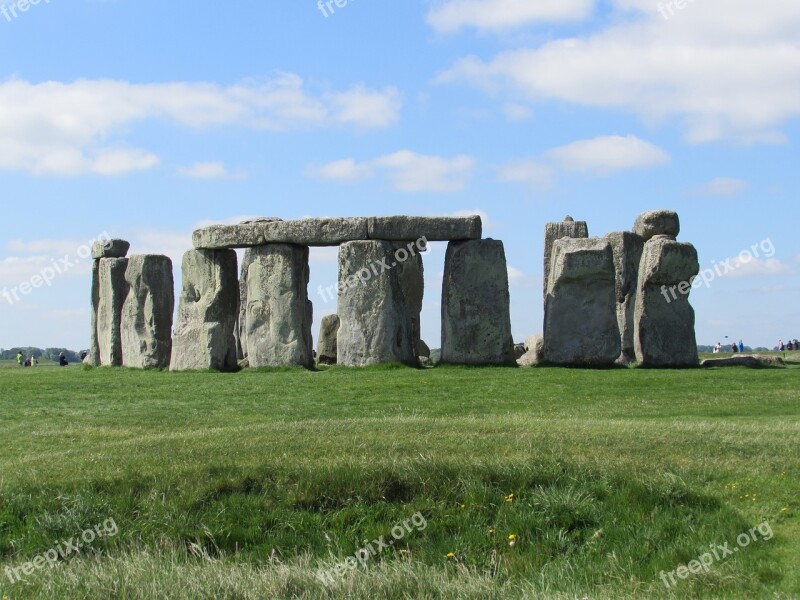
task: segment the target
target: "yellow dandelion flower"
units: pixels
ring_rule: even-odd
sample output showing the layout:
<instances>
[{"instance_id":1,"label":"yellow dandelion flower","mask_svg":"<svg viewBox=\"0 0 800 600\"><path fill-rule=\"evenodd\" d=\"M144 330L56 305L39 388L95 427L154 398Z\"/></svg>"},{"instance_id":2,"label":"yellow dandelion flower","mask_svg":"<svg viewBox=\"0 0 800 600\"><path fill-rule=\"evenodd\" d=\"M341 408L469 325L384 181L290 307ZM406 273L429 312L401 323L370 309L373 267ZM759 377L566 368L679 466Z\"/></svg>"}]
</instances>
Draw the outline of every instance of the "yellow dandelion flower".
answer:
<instances>
[{"instance_id":1,"label":"yellow dandelion flower","mask_svg":"<svg viewBox=\"0 0 800 600\"><path fill-rule=\"evenodd\" d=\"M447 554L446 558L450 559L454 559L456 556L456 554L451 552Z\"/></svg>"},{"instance_id":2,"label":"yellow dandelion flower","mask_svg":"<svg viewBox=\"0 0 800 600\"><path fill-rule=\"evenodd\" d=\"M505 501L508 503L513 503L515 499L515 495L512 493L507 496L506 495Z\"/></svg>"},{"instance_id":3,"label":"yellow dandelion flower","mask_svg":"<svg viewBox=\"0 0 800 600\"><path fill-rule=\"evenodd\" d=\"M786 507L782 509L781 512L785 513L789 511L788 507Z\"/></svg>"},{"instance_id":4,"label":"yellow dandelion flower","mask_svg":"<svg viewBox=\"0 0 800 600\"><path fill-rule=\"evenodd\" d=\"M495 534L495 530L493 529L489 529L488 533L491 537L492 536Z\"/></svg>"},{"instance_id":5,"label":"yellow dandelion flower","mask_svg":"<svg viewBox=\"0 0 800 600\"><path fill-rule=\"evenodd\" d=\"M517 541L518 537L517 535L513 534L512 534L508 536L508 540L511 542L513 542Z\"/></svg>"}]
</instances>

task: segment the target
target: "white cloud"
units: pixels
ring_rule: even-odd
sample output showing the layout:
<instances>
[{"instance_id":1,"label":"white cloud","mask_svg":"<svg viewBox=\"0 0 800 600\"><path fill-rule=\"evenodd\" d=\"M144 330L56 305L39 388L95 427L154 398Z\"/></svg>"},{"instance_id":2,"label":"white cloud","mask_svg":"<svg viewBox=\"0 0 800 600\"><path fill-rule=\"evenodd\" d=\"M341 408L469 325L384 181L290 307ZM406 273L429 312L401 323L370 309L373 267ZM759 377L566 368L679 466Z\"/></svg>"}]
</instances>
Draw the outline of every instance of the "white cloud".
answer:
<instances>
[{"instance_id":1,"label":"white cloud","mask_svg":"<svg viewBox=\"0 0 800 600\"><path fill-rule=\"evenodd\" d=\"M475 163L473 158L463 155L450 158L420 154L405 150L360 163L350 158L336 161L311 170L312 174L322 178L337 181L355 181L372 177L378 171L385 172L396 190L407 192L434 191L448 192L461 190L466 186L474 169Z\"/></svg>"},{"instance_id":2,"label":"white cloud","mask_svg":"<svg viewBox=\"0 0 800 600\"><path fill-rule=\"evenodd\" d=\"M657 146L631 135L626 137L618 136L608 136L574 142L570 144L550 150L546 153L546 157L552 160L563 169L571 171L593 172L601 174L611 173L628 169L649 167L669 163L669 156Z\"/></svg>"},{"instance_id":3,"label":"white cloud","mask_svg":"<svg viewBox=\"0 0 800 600\"><path fill-rule=\"evenodd\" d=\"M538 22L557 22L579 20L590 15L594 0L448 0L429 11L427 18L428 24L441 33L453 33L465 27L471 27L479 29L496 30L508 29Z\"/></svg>"},{"instance_id":4,"label":"white cloud","mask_svg":"<svg viewBox=\"0 0 800 600\"><path fill-rule=\"evenodd\" d=\"M748 185L746 181L732 178L719 177L712 180L696 188L695 192L703 195L724 196L728 197L736 195L746 190Z\"/></svg>"},{"instance_id":5,"label":"white cloud","mask_svg":"<svg viewBox=\"0 0 800 600\"><path fill-rule=\"evenodd\" d=\"M670 159L668 154L657 146L633 136L607 136L578 141L549 150L539 157L522 159L510 162L498 168L498 180L505 182L526 184L536 188L542 188L550 186L559 171L569 171L586 172L596 175L610 175L624 170L650 167L668 163Z\"/></svg>"},{"instance_id":6,"label":"white cloud","mask_svg":"<svg viewBox=\"0 0 800 600\"><path fill-rule=\"evenodd\" d=\"M525 273L518 269L509 265L507 269L508 271L509 285L515 287L531 287L535 285L537 280L533 277L528 277Z\"/></svg>"},{"instance_id":7,"label":"white cloud","mask_svg":"<svg viewBox=\"0 0 800 600\"><path fill-rule=\"evenodd\" d=\"M611 25L599 32L549 41L538 47L503 52L488 60L466 56L439 77L443 81L467 81L491 90L509 88L516 95L522 92L535 101L557 100L582 106L630 110L649 122L675 117L681 119L688 141L699 143L730 137L747 142L780 142L786 138L776 128L800 114L800 51L795 34L800 27L800 14L794 0L764 0L756 5L748 0L705 0L691 4L669 20L662 18L652 0L616 0L613 4L624 17L608 19Z\"/></svg>"},{"instance_id":8,"label":"white cloud","mask_svg":"<svg viewBox=\"0 0 800 600\"><path fill-rule=\"evenodd\" d=\"M135 84L123 81L103 80L81 80L69 83L51 81L36 84L13 79L0 84L0 169L26 171L36 174L77 175L85 174L116 175L152 168L159 164L159 158L149 150L127 147L123 138L136 123L147 120L160 120L190 128L201 129L233 125L257 130L280 131L337 126L384 127L397 121L401 103L398 92L393 88L370 90L358 85L346 91L312 93L299 75L284 73L271 80L260 82L247 81L227 87L206 83L183 83Z\"/></svg>"},{"instance_id":9,"label":"white cloud","mask_svg":"<svg viewBox=\"0 0 800 600\"><path fill-rule=\"evenodd\" d=\"M767 259L744 259L737 257L732 259L731 264L736 269L725 276L735 279L741 279L759 277L767 277L789 275L794 272L789 265L775 258Z\"/></svg>"},{"instance_id":10,"label":"white cloud","mask_svg":"<svg viewBox=\"0 0 800 600\"><path fill-rule=\"evenodd\" d=\"M503 113L508 120L514 122L523 121L531 118L534 112L527 106L512 102L503 103L502 109Z\"/></svg>"},{"instance_id":11,"label":"white cloud","mask_svg":"<svg viewBox=\"0 0 800 600\"><path fill-rule=\"evenodd\" d=\"M178 174L184 177L198 179L210 180L217 179L241 179L247 176L242 170L231 174L222 162L202 162L186 167L181 167L177 169Z\"/></svg>"}]
</instances>

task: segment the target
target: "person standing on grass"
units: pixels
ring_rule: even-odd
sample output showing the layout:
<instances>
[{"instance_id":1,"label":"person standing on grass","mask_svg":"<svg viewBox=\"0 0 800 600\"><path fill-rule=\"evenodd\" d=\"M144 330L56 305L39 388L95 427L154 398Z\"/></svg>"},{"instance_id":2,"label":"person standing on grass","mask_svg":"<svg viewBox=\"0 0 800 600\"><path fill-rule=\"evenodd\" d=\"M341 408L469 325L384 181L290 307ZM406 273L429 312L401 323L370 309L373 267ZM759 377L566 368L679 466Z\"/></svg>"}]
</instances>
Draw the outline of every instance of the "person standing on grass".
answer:
<instances>
[{"instance_id":1,"label":"person standing on grass","mask_svg":"<svg viewBox=\"0 0 800 600\"><path fill-rule=\"evenodd\" d=\"M59 364L62 368L63 367L70 365L66 358L64 353L62 352L59 357Z\"/></svg>"},{"instance_id":2,"label":"person standing on grass","mask_svg":"<svg viewBox=\"0 0 800 600\"><path fill-rule=\"evenodd\" d=\"M18 352L17 359L17 361L20 367L24 367L24 357L22 353L20 352Z\"/></svg>"},{"instance_id":3,"label":"person standing on grass","mask_svg":"<svg viewBox=\"0 0 800 600\"><path fill-rule=\"evenodd\" d=\"M743 353L744 351L744 345L742 340L740 340L738 344L738 348L740 353Z\"/></svg>"}]
</instances>

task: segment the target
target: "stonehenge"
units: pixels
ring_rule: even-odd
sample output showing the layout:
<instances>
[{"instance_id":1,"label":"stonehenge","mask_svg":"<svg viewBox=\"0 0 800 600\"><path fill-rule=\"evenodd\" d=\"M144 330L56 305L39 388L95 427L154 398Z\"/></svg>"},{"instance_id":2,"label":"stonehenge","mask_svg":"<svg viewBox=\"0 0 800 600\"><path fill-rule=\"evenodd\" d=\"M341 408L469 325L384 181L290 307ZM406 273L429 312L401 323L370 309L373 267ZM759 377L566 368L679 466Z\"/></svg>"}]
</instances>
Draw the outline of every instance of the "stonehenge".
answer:
<instances>
[{"instance_id":1,"label":"stonehenge","mask_svg":"<svg viewBox=\"0 0 800 600\"><path fill-rule=\"evenodd\" d=\"M540 362L570 366L608 367L615 363L625 365L636 362L645 367L681 368L698 366L694 311L688 299L693 280L699 271L697 252L691 244L679 243L680 221L676 212L665 210L645 212L636 219L632 232L614 232L602 239L587 237L588 229L585 224L575 224L570 217L563 223L547 224L545 235L545 252L546 288L543 349Z\"/></svg>"},{"instance_id":2,"label":"stonehenge","mask_svg":"<svg viewBox=\"0 0 800 600\"><path fill-rule=\"evenodd\" d=\"M421 339L425 265L423 259L430 241L448 242L444 266L441 312L441 363L461 365L607 367L636 362L645 367L698 367L694 312L687 297L700 267L694 246L677 241L681 222L674 211L647 211L637 218L631 230L590 238L587 223L570 218L546 225L544 244L544 333L516 347L512 339L508 266L503 241L483 238L481 217L425 217L399 216L282 220L276 217L255 218L235 225L217 225L194 231L191 249L184 254L177 315L173 332L175 298L172 261L163 255L128 255L130 244L121 239L98 242L92 247L91 348L86 362L96 366L232 371L245 367L313 367L317 364L359 367L396 362L415 367L430 364L431 349ZM339 247L338 311L322 319L315 353L312 335L313 307L308 295L310 247Z\"/></svg>"},{"instance_id":3,"label":"stonehenge","mask_svg":"<svg viewBox=\"0 0 800 600\"><path fill-rule=\"evenodd\" d=\"M170 365L174 300L173 269L171 259L160 255L135 255L127 257L130 245L126 240L114 239L95 243L92 248L91 333L91 347L87 362L93 366L102 366L142 368L166 368Z\"/></svg>"}]
</instances>

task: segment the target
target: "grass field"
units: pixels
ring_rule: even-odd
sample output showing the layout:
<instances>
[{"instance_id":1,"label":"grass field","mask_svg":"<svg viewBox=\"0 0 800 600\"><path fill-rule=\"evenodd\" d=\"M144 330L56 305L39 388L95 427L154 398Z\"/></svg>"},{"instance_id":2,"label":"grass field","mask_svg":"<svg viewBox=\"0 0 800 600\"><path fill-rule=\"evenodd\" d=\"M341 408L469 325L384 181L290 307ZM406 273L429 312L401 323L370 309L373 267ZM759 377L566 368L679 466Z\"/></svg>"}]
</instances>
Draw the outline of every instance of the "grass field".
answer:
<instances>
[{"instance_id":1,"label":"grass field","mask_svg":"<svg viewBox=\"0 0 800 600\"><path fill-rule=\"evenodd\" d=\"M236 374L147 372L76 367L31 369L0 365L0 597L22 598L212 598L216 599L311 598L800 598L800 363L783 369L633 370L406 368L252 371ZM117 535L99 538L52 566L32 562L60 544L112 519ZM727 544L733 553L682 580L677 570ZM335 567L367 546L373 549L356 570ZM668 590L662 572L677 579Z\"/></svg>"}]
</instances>

